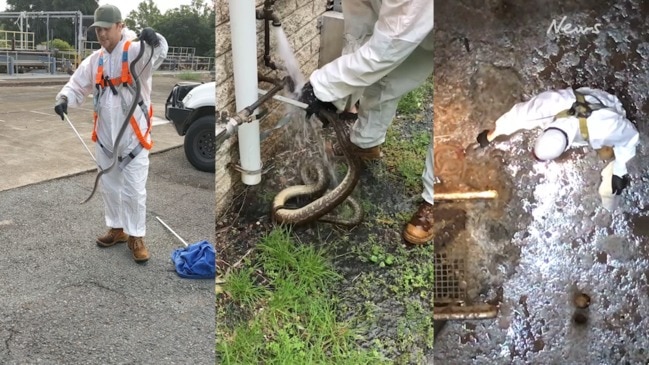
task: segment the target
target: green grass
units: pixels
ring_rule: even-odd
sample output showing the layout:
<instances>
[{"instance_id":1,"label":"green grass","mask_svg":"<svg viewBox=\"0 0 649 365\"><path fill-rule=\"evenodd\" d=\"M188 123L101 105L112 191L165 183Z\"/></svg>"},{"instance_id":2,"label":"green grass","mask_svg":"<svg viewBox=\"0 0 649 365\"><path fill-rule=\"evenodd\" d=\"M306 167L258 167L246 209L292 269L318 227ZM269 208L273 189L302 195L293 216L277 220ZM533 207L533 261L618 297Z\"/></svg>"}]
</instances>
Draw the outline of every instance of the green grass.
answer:
<instances>
[{"instance_id":1,"label":"green grass","mask_svg":"<svg viewBox=\"0 0 649 365\"><path fill-rule=\"evenodd\" d=\"M254 282L253 275L255 271L254 267L244 267L246 268L236 269L228 275L228 280L225 286L232 300L244 306L249 307L253 305L268 294L268 293Z\"/></svg>"},{"instance_id":2,"label":"green grass","mask_svg":"<svg viewBox=\"0 0 649 365\"><path fill-rule=\"evenodd\" d=\"M259 242L253 268L234 270L226 276L223 291L234 301L253 313L247 321L228 326L223 321L219 321L219 340L216 347L222 364L355 364L378 364L387 363L376 350L359 349L355 342L358 335L347 323L338 319L336 312L337 301L331 294L332 288L343 278L332 269L326 258L326 252L305 244L296 243L288 230L276 228ZM263 276L255 281L255 276Z\"/></svg>"},{"instance_id":3,"label":"green grass","mask_svg":"<svg viewBox=\"0 0 649 365\"><path fill-rule=\"evenodd\" d=\"M182 71L176 76L180 79L184 81L199 81L201 80L201 76L199 73L188 71Z\"/></svg>"},{"instance_id":4,"label":"green grass","mask_svg":"<svg viewBox=\"0 0 649 365\"><path fill-rule=\"evenodd\" d=\"M353 308L346 309L354 315L350 318L359 328L372 328L392 319L396 336L384 340L383 353L398 364L423 363L425 358L424 347L432 350L434 337L433 320L434 263L434 245L425 245L414 249L398 245L390 246L370 235L365 243L361 243L352 249L359 261L376 264L371 256L379 257L379 264L382 257L392 256L391 265L383 265L379 271L370 270L362 272L346 291L354 295L356 299L364 302L361 312ZM374 303L386 297L396 301L391 313L377 312Z\"/></svg>"},{"instance_id":5,"label":"green grass","mask_svg":"<svg viewBox=\"0 0 649 365\"><path fill-rule=\"evenodd\" d=\"M411 139L404 139L399 131L392 127L387 130L384 152L384 161L388 169L395 172L404 179L404 184L408 190L420 191L422 188L421 176L425 166L425 158L427 150L430 146L431 135L431 131L423 131L413 135Z\"/></svg>"},{"instance_id":6,"label":"green grass","mask_svg":"<svg viewBox=\"0 0 649 365\"><path fill-rule=\"evenodd\" d=\"M433 92L433 88L432 75L424 84L417 88L411 91L402 97L399 102L397 108L398 113L402 115L409 115L414 114L420 112L424 108L424 104L429 96Z\"/></svg>"}]
</instances>

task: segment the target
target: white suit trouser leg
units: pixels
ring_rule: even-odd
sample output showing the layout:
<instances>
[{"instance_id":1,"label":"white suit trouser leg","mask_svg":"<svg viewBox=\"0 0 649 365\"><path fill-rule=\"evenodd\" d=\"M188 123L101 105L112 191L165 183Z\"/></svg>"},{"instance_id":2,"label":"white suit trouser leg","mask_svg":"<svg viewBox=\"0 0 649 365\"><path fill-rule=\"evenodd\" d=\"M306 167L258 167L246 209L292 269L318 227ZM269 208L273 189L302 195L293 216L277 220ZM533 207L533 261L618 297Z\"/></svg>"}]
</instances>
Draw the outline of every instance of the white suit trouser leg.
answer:
<instances>
[{"instance_id":1,"label":"white suit trouser leg","mask_svg":"<svg viewBox=\"0 0 649 365\"><path fill-rule=\"evenodd\" d=\"M350 137L352 143L362 148L374 147L383 143L387 130L395 115L399 100L405 94L421 85L430 75L433 70L433 52L418 47L404 62L381 80L365 89L362 95L352 95L350 102L355 103L359 99L358 119L352 129ZM349 0L342 2L342 6L345 23L345 44L343 50L343 54L354 52L370 38L379 14L382 0Z\"/></svg>"},{"instance_id":2,"label":"white suit trouser leg","mask_svg":"<svg viewBox=\"0 0 649 365\"><path fill-rule=\"evenodd\" d=\"M360 100L357 120L352 129L350 137L352 143L362 148L374 147L383 143L388 129L395 116L398 104L402 96L421 85L433 73L433 52L418 47L404 62L378 82L366 88Z\"/></svg>"},{"instance_id":3,"label":"white suit trouser leg","mask_svg":"<svg viewBox=\"0 0 649 365\"><path fill-rule=\"evenodd\" d=\"M423 199L428 203L433 204L434 194L434 181L433 158L433 143L431 137L431 142L429 147L427 151L425 167L422 177L423 184L424 188L422 195Z\"/></svg>"},{"instance_id":4,"label":"white suit trouser leg","mask_svg":"<svg viewBox=\"0 0 649 365\"><path fill-rule=\"evenodd\" d=\"M123 228L126 233L131 236L142 237L146 235L146 186L149 164L149 151L144 149L121 171L117 165L107 174L102 175L100 183L105 209L106 226L114 228ZM113 161L105 154L98 144L96 155L100 166L106 169Z\"/></svg>"}]
</instances>

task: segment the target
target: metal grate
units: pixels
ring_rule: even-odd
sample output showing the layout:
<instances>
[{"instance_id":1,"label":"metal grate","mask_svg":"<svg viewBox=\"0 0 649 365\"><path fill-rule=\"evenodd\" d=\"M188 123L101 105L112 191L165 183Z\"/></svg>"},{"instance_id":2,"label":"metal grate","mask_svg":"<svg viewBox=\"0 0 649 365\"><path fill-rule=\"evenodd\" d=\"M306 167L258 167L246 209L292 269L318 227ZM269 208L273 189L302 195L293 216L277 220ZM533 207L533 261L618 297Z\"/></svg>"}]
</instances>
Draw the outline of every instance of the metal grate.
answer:
<instances>
[{"instance_id":1,"label":"metal grate","mask_svg":"<svg viewBox=\"0 0 649 365\"><path fill-rule=\"evenodd\" d=\"M463 304L467 298L466 286L466 265L463 255L454 254L445 250L437 254L436 252L434 266L435 274L434 301L435 305L441 304L445 305L450 304Z\"/></svg>"}]
</instances>

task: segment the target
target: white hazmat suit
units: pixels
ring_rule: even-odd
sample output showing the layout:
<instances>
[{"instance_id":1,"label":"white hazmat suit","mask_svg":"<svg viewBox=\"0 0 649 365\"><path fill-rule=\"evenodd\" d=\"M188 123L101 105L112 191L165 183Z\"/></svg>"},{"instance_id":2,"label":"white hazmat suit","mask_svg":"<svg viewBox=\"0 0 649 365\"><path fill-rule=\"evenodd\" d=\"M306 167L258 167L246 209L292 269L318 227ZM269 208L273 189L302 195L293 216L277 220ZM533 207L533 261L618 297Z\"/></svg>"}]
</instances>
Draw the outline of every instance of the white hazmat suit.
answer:
<instances>
[{"instance_id":1,"label":"white hazmat suit","mask_svg":"<svg viewBox=\"0 0 649 365\"><path fill-rule=\"evenodd\" d=\"M111 155L118 134L133 101L133 95L123 86L117 86L118 94L114 95L109 87L97 92L95 85L100 55L103 51L103 74L113 79L122 75L122 58L124 42L137 36L125 27L122 31L122 38L111 53L104 49L95 51L81 63L76 71L57 96L66 95L70 108L83 105L88 95L95 92L95 110L98 115L96 130L97 135L96 154L98 163L101 169L106 169L112 162L112 158L102 149L100 142ZM149 151L143 148L123 169L116 167L101 177L102 196L104 201L106 226L114 228L122 228L129 236L142 237L146 235L146 187L149 163ZM151 106L152 72L160 66L167 54L168 46L165 38L157 33L160 45L153 49L148 44L143 56L135 67L136 74L131 77L138 76L141 84L141 96L145 106ZM121 138L118 155L126 156L140 144L133 128L129 125ZM134 116L143 136L148 128L145 112L140 107L135 107ZM138 56L142 42L132 42L128 50L129 65ZM151 62L144 67L150 56L153 51ZM131 90L135 91L135 82Z\"/></svg>"},{"instance_id":2,"label":"white hazmat suit","mask_svg":"<svg viewBox=\"0 0 649 365\"><path fill-rule=\"evenodd\" d=\"M309 79L317 98L325 102L331 102L340 110L345 109L359 101L358 118L350 133L351 142L361 148L370 148L384 143L387 130L395 116L398 103L401 97L422 84L433 71L433 0L346 0L342 2L346 43L342 56L313 72ZM425 191L422 195L426 201L432 204L433 188L433 176L432 159L429 155L423 177ZM432 139L429 154L432 153Z\"/></svg>"},{"instance_id":3,"label":"white hazmat suit","mask_svg":"<svg viewBox=\"0 0 649 365\"><path fill-rule=\"evenodd\" d=\"M611 179L613 174L622 177L627 174L627 162L635 156L639 137L638 132L633 123L627 119L625 110L617 97L604 91L585 87L575 91L585 95L586 102L594 104L603 104L606 108L593 111L591 115L586 119L588 132L588 140L584 139L580 131L580 123L578 118L573 116L555 119L554 117L561 112L570 108L577 99L572 88L542 92L528 101L516 104L512 109L503 115L496 121L494 130L490 135L491 140L501 135L510 135L520 130L529 130L542 127L546 132L539 137L535 150L552 155L557 148L560 152L571 147L590 146L595 149L599 149L603 147L612 147L616 158L602 173L602 184L599 190L603 205L608 209L613 208L611 188ZM561 132L565 137L557 139L555 131Z\"/></svg>"}]
</instances>

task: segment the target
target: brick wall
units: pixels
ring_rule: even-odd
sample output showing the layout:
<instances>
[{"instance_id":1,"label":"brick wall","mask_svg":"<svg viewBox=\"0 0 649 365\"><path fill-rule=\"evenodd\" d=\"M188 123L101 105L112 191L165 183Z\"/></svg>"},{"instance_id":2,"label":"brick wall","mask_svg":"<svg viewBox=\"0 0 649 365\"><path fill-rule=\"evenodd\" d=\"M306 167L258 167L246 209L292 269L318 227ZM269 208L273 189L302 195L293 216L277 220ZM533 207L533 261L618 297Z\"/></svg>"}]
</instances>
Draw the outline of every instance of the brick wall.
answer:
<instances>
[{"instance_id":1,"label":"brick wall","mask_svg":"<svg viewBox=\"0 0 649 365\"><path fill-rule=\"evenodd\" d=\"M274 5L274 10L279 19L300 64L302 73L307 77L317 68L320 44L319 27L319 17L326 11L327 0L277 0ZM232 62L228 0L216 0L216 112L226 111L230 114L235 113L234 84ZM235 192L242 187L240 174L227 166L228 162L238 163L239 159L236 136L226 141L216 153L216 192L216 220L226 211ZM257 41L258 69L261 74L277 78L284 75L280 72L274 71L264 65L264 29L262 20L257 20ZM272 101L264 105L271 113L260 121L260 130L263 131L273 126L282 115L279 103ZM267 157L272 156L277 148L278 135L276 134L262 141L261 152L262 163L266 163ZM271 35L271 59L277 63L279 61L274 40ZM259 83L260 87L267 90L273 86L266 83ZM256 0L257 9L263 8L263 0Z\"/></svg>"}]
</instances>

